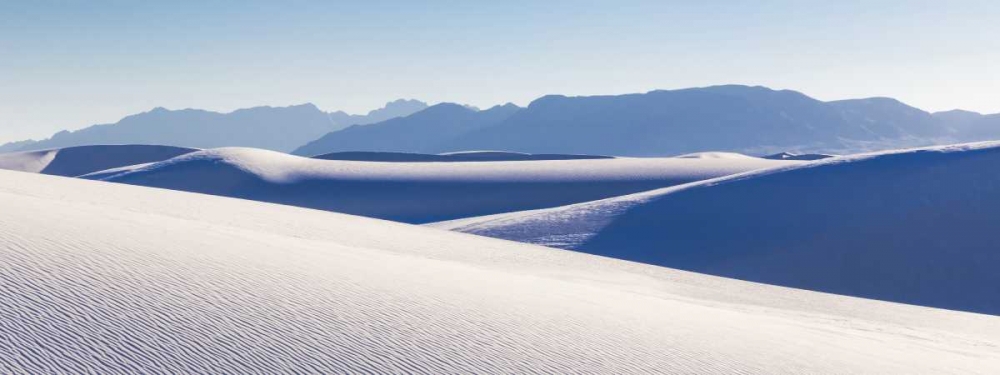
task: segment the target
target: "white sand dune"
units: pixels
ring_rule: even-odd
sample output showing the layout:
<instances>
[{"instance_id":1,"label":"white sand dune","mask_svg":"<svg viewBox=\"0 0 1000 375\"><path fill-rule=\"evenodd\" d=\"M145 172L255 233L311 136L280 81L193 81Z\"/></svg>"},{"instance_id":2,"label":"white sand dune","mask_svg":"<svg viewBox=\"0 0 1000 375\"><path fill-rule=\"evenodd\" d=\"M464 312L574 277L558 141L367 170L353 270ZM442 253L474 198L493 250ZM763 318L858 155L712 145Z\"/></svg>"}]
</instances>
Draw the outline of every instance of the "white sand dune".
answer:
<instances>
[{"instance_id":1,"label":"white sand dune","mask_svg":"<svg viewBox=\"0 0 1000 375\"><path fill-rule=\"evenodd\" d=\"M740 160L757 159L757 158L750 156L738 153L728 152L719 152L705 152L693 153L676 156L676 158L693 159L719 159Z\"/></svg>"},{"instance_id":2,"label":"white sand dune","mask_svg":"<svg viewBox=\"0 0 1000 375\"><path fill-rule=\"evenodd\" d=\"M336 152L310 157L315 159L357 161L394 162L459 162L482 161L516 161L539 160L566 160L589 159L606 159L612 157L597 155L551 154L534 154L498 151L469 151L435 154L396 152L364 151L347 151L343 152Z\"/></svg>"},{"instance_id":3,"label":"white sand dune","mask_svg":"<svg viewBox=\"0 0 1000 375\"><path fill-rule=\"evenodd\" d=\"M748 173L620 197L548 209L457 220L432 225L441 228L518 241L577 250L617 258L766 283L936 307L1000 314L1000 196L1000 143L973 144L886 152L827 159L800 165Z\"/></svg>"},{"instance_id":4,"label":"white sand dune","mask_svg":"<svg viewBox=\"0 0 1000 375\"><path fill-rule=\"evenodd\" d=\"M781 160L796 160L807 161L818 160L835 157L838 155L826 154L821 154L815 153L811 154L807 153L805 154L799 153L783 152L773 154L762 157L766 159Z\"/></svg>"},{"instance_id":5,"label":"white sand dune","mask_svg":"<svg viewBox=\"0 0 1000 375\"><path fill-rule=\"evenodd\" d=\"M625 158L574 160L510 161L443 163L366 162L320 160L255 149L225 148L197 152L157 163L90 174L84 178L242 198L414 223L423 223L457 218L564 205L626 194L762 168L787 165L799 162L777 161L748 157L735 159Z\"/></svg>"},{"instance_id":6,"label":"white sand dune","mask_svg":"<svg viewBox=\"0 0 1000 375\"><path fill-rule=\"evenodd\" d=\"M47 373L557 373L994 374L1000 371L1000 317L896 304L748 283L541 247L340 214L196 194L0 170L0 373L42 374Z\"/></svg>"},{"instance_id":7,"label":"white sand dune","mask_svg":"<svg viewBox=\"0 0 1000 375\"><path fill-rule=\"evenodd\" d=\"M103 170L165 160L198 150L189 148L151 145L95 145L93 146L80 146L57 149L0 154L0 169L73 177Z\"/></svg>"}]
</instances>

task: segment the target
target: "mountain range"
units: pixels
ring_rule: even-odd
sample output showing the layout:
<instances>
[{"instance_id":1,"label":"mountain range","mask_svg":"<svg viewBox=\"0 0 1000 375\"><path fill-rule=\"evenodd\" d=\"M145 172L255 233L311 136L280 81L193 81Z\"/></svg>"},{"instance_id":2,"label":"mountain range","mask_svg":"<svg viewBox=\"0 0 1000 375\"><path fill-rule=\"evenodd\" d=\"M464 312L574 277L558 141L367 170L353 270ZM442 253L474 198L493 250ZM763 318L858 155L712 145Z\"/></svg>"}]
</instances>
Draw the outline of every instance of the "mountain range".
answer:
<instances>
[{"instance_id":1,"label":"mountain range","mask_svg":"<svg viewBox=\"0 0 1000 375\"><path fill-rule=\"evenodd\" d=\"M95 125L76 131L62 131L45 140L13 142L0 146L0 152L42 150L87 145L118 144L147 144L199 148L211 148L231 146L252 147L287 152L325 134L351 125L380 122L396 117L408 115L428 107L425 103L415 100L396 100L365 115L350 115L340 111L328 113L322 111L312 104L305 104L286 107L257 107L222 113L196 109L169 110L164 108L156 108L150 111L126 117L114 124Z\"/></svg>"},{"instance_id":2,"label":"mountain range","mask_svg":"<svg viewBox=\"0 0 1000 375\"><path fill-rule=\"evenodd\" d=\"M224 114L192 109L173 111L160 108L124 118L116 124L98 125L72 132L63 131L46 140L17 142L0 146L0 152L51 149L78 145L139 143L201 148L234 146L261 148L312 157L337 152L392 152L433 154L472 150L497 150L536 154L591 154L629 156L664 156L711 150L763 155L781 152L845 154L894 148L1000 139L1000 114L987 115L961 110L931 113L890 98L872 98L831 101L820 101L797 91L777 90L759 86L726 85L621 95L571 97L559 95L543 96L523 108L510 103L483 110L447 102L431 106L415 100L398 100L366 115L350 115L340 111L327 114L310 104L281 108L257 107Z\"/></svg>"},{"instance_id":3,"label":"mountain range","mask_svg":"<svg viewBox=\"0 0 1000 375\"><path fill-rule=\"evenodd\" d=\"M1000 137L1000 115L986 115L965 111L930 113L889 98L872 98L824 102L795 91L733 85L728 85L625 95L573 97L551 95L537 99L524 109L509 105L488 111L472 112L451 104L442 104L413 115L380 123L333 132L294 151L301 156L346 151L384 151L438 153L465 150L500 150L530 153L583 153L628 156L674 155L709 150L730 151L751 154L765 154L783 151L837 153L850 153L883 149L992 139ZM448 131L439 131L446 123Z\"/></svg>"},{"instance_id":4,"label":"mountain range","mask_svg":"<svg viewBox=\"0 0 1000 375\"><path fill-rule=\"evenodd\" d=\"M305 156L314 156L339 151L369 151L422 153L434 151L441 152L440 143L457 138L474 131L500 124L523 109L512 104L508 104L481 111L466 106L450 103L442 103L405 117L401 117L370 125L355 125L336 132L332 132L295 150L293 154ZM446 151L464 151L460 149L450 149Z\"/></svg>"}]
</instances>

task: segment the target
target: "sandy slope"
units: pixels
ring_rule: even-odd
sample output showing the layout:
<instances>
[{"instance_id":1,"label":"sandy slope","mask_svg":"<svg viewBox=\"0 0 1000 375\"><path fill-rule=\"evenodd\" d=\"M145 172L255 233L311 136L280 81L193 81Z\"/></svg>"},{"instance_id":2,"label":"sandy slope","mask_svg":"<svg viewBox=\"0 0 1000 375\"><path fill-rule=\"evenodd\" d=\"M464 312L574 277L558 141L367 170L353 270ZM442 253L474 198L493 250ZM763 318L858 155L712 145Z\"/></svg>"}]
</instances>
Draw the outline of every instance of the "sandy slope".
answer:
<instances>
[{"instance_id":1,"label":"sandy slope","mask_svg":"<svg viewBox=\"0 0 1000 375\"><path fill-rule=\"evenodd\" d=\"M781 152L773 154L764 156L762 157L766 159L779 160L795 160L808 161L825 159L835 157L839 155L825 154L821 154L815 153L811 154L805 153L807 154L785 152Z\"/></svg>"},{"instance_id":2,"label":"sandy slope","mask_svg":"<svg viewBox=\"0 0 1000 375\"><path fill-rule=\"evenodd\" d=\"M570 206L438 223L436 227L525 242L572 249L624 259L749 280L857 296L956 309L1000 314L1000 231L996 230L1000 217L1000 143L975 144L907 150L834 158L807 164L740 175Z\"/></svg>"},{"instance_id":3,"label":"sandy slope","mask_svg":"<svg viewBox=\"0 0 1000 375\"><path fill-rule=\"evenodd\" d=\"M257 200L415 223L419 223L561 205L616 196L767 167L787 165L797 162L775 161L749 157L716 159L632 158L499 162L425 163L335 161L310 159L257 149L226 148L203 151L152 164L91 174L86 178Z\"/></svg>"},{"instance_id":4,"label":"sandy slope","mask_svg":"<svg viewBox=\"0 0 1000 375\"><path fill-rule=\"evenodd\" d=\"M95 145L93 146L80 146L57 149L0 154L0 169L4 169L64 176L78 176L107 169L166 160L177 156L196 151L196 149L168 146L146 145Z\"/></svg>"},{"instance_id":5,"label":"sandy slope","mask_svg":"<svg viewBox=\"0 0 1000 375\"><path fill-rule=\"evenodd\" d=\"M606 159L612 157L596 155L550 154L533 154L498 151L470 151L436 154L396 152L362 151L346 151L344 152L336 152L310 157L315 159L332 160L360 161L395 162L459 162L482 161L516 161L539 160L565 160L588 159Z\"/></svg>"},{"instance_id":6,"label":"sandy slope","mask_svg":"<svg viewBox=\"0 0 1000 375\"><path fill-rule=\"evenodd\" d=\"M529 245L345 215L219 197L14 172L0 171L0 340L0 373L333 373L356 372L485 373L855 373L888 374L997 373L1000 369L1000 318L836 296L730 280Z\"/></svg>"}]
</instances>

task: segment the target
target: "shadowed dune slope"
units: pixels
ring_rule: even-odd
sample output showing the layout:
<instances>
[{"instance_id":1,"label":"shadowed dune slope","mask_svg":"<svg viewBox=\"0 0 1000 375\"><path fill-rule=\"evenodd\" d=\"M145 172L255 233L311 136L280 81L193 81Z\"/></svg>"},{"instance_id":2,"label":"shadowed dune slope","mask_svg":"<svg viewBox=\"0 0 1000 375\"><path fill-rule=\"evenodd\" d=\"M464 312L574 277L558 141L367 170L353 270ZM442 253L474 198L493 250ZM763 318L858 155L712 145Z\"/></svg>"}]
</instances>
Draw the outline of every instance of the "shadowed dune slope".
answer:
<instances>
[{"instance_id":1,"label":"shadowed dune slope","mask_svg":"<svg viewBox=\"0 0 1000 375\"><path fill-rule=\"evenodd\" d=\"M744 157L739 159L620 158L579 160L509 161L448 163L392 163L318 160L256 149L225 148L198 152L154 164L94 173L86 178L249 199L414 223L421 223L513 211L556 206L621 195L762 168L786 165L793 162Z\"/></svg>"},{"instance_id":2,"label":"shadowed dune slope","mask_svg":"<svg viewBox=\"0 0 1000 375\"><path fill-rule=\"evenodd\" d=\"M78 176L103 170L165 160L199 150L189 148L152 145L94 145L92 146L81 146L58 149L0 154L0 169L4 169L63 176Z\"/></svg>"},{"instance_id":3,"label":"shadowed dune slope","mask_svg":"<svg viewBox=\"0 0 1000 375\"><path fill-rule=\"evenodd\" d=\"M465 219L433 225L441 228L557 247L722 276L807 289L937 307L1000 314L1000 231L996 230L1000 219L1000 143L983 143L887 152L826 159L810 163L744 174L626 196L556 208Z\"/></svg>"}]
</instances>

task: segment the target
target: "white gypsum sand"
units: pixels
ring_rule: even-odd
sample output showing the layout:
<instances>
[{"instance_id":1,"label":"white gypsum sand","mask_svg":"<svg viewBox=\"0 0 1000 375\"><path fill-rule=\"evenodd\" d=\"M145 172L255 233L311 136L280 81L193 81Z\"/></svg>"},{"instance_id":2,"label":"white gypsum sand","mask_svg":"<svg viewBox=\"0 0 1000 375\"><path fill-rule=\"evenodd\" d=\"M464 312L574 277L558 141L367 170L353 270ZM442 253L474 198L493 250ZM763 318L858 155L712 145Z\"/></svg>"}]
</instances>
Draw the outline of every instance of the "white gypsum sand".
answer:
<instances>
[{"instance_id":1,"label":"white gypsum sand","mask_svg":"<svg viewBox=\"0 0 1000 375\"><path fill-rule=\"evenodd\" d=\"M1000 371L1000 318L796 290L703 275L524 244L340 214L212 196L0 170L0 372L7 373L399 373L747 373L994 374Z\"/></svg>"}]
</instances>

